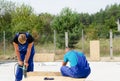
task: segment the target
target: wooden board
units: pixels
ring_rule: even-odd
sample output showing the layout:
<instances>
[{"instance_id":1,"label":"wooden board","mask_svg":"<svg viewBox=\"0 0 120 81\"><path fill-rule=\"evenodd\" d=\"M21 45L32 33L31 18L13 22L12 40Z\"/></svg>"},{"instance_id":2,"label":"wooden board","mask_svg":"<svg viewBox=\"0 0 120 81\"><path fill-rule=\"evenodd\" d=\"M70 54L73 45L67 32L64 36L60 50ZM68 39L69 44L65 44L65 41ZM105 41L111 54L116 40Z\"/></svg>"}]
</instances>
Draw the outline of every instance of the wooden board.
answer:
<instances>
[{"instance_id":1,"label":"wooden board","mask_svg":"<svg viewBox=\"0 0 120 81\"><path fill-rule=\"evenodd\" d=\"M28 72L27 74L28 78L30 76L61 76L61 73L59 72L49 72L39 71L36 71L32 72Z\"/></svg>"},{"instance_id":2,"label":"wooden board","mask_svg":"<svg viewBox=\"0 0 120 81\"><path fill-rule=\"evenodd\" d=\"M40 71L37 71L33 72L28 72L27 74L27 78L25 78L21 81L47 81L43 79L46 77L49 78L54 78L54 80L46 80L49 81L85 81L85 78L78 79L74 78L61 76L61 73L59 72L48 72Z\"/></svg>"},{"instance_id":3,"label":"wooden board","mask_svg":"<svg viewBox=\"0 0 120 81\"><path fill-rule=\"evenodd\" d=\"M44 80L44 79L46 76L31 76L29 77L28 77L22 80L23 81L85 81L85 78L79 79L69 77L57 76L48 76L46 77L50 78L54 78L54 80Z\"/></svg>"},{"instance_id":4,"label":"wooden board","mask_svg":"<svg viewBox=\"0 0 120 81\"><path fill-rule=\"evenodd\" d=\"M55 54L53 53L46 53L38 54L36 53L34 57L34 61L37 62L53 62L55 57Z\"/></svg>"},{"instance_id":5,"label":"wooden board","mask_svg":"<svg viewBox=\"0 0 120 81\"><path fill-rule=\"evenodd\" d=\"M99 61L100 59L100 49L99 40L94 40L90 41L90 59L93 61Z\"/></svg>"}]
</instances>

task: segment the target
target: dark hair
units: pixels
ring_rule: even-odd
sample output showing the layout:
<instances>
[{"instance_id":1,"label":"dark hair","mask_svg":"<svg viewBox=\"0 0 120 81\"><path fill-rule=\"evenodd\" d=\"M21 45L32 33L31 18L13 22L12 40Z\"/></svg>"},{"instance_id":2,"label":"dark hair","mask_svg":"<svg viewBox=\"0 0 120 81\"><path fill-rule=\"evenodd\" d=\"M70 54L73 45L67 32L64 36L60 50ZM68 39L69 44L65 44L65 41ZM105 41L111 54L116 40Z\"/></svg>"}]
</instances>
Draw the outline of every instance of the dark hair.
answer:
<instances>
[{"instance_id":1,"label":"dark hair","mask_svg":"<svg viewBox=\"0 0 120 81\"><path fill-rule=\"evenodd\" d=\"M66 46L66 48L69 48L74 49L76 47L72 44L68 44L70 45Z\"/></svg>"}]
</instances>

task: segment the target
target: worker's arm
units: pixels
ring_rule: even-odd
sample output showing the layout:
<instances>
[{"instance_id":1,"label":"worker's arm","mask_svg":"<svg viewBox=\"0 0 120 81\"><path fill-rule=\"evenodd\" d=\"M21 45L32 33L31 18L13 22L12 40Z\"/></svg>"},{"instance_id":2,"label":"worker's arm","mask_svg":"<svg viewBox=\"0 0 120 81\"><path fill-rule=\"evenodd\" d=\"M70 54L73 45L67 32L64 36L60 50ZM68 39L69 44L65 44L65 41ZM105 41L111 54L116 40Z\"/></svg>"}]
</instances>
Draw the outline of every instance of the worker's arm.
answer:
<instances>
[{"instance_id":1,"label":"worker's arm","mask_svg":"<svg viewBox=\"0 0 120 81\"><path fill-rule=\"evenodd\" d=\"M21 65L22 67L23 63L21 59L19 50L18 43L17 45L14 41L13 44L15 50L15 54L16 54L19 65Z\"/></svg>"},{"instance_id":2,"label":"worker's arm","mask_svg":"<svg viewBox=\"0 0 120 81\"><path fill-rule=\"evenodd\" d=\"M32 45L33 47L33 42L29 44L27 50L27 52L25 58L24 64L27 66L28 66L28 61L31 53Z\"/></svg>"},{"instance_id":3,"label":"worker's arm","mask_svg":"<svg viewBox=\"0 0 120 81\"><path fill-rule=\"evenodd\" d=\"M63 62L62 65L62 66L66 66L67 64L67 62Z\"/></svg>"}]
</instances>

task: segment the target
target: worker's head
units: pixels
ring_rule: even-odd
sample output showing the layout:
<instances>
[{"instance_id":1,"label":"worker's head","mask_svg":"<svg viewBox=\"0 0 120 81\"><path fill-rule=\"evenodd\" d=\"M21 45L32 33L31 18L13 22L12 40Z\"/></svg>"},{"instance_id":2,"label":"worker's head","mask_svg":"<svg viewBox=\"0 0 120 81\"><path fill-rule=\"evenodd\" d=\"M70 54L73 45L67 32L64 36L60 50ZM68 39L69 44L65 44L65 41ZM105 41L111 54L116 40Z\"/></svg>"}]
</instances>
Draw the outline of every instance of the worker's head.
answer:
<instances>
[{"instance_id":1,"label":"worker's head","mask_svg":"<svg viewBox=\"0 0 120 81\"><path fill-rule=\"evenodd\" d=\"M65 48L65 52L67 52L71 49L68 47L67 47Z\"/></svg>"},{"instance_id":2,"label":"worker's head","mask_svg":"<svg viewBox=\"0 0 120 81\"><path fill-rule=\"evenodd\" d=\"M18 37L18 39L19 43L24 44L25 44L27 39L25 34L20 34Z\"/></svg>"}]
</instances>

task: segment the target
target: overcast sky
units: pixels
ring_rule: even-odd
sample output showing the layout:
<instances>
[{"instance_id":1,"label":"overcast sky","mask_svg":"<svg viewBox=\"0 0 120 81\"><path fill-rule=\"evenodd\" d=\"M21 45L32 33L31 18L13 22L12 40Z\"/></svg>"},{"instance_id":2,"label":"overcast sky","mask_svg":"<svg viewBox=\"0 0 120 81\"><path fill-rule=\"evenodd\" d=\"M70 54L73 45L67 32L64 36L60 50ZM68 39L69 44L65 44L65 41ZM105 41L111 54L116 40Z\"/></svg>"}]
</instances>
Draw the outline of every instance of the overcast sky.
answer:
<instances>
[{"instance_id":1,"label":"overcast sky","mask_svg":"<svg viewBox=\"0 0 120 81\"><path fill-rule=\"evenodd\" d=\"M101 9L102 9L104 10L107 5L111 5L116 3L119 4L120 4L120 0L11 0L11 1L19 3L24 3L29 5L34 9L35 13L44 13L46 12L52 14L59 14L62 9L66 7L68 7L74 11L77 11L79 13L86 13L93 14L97 12Z\"/></svg>"}]
</instances>

